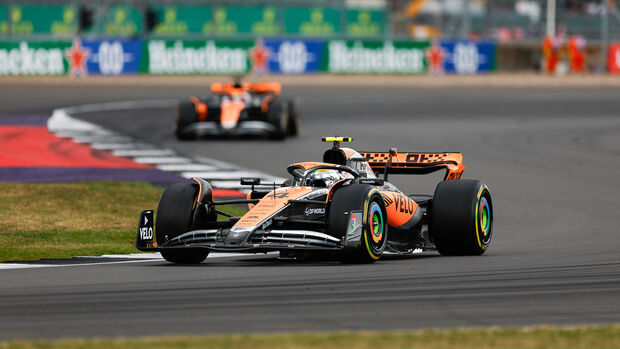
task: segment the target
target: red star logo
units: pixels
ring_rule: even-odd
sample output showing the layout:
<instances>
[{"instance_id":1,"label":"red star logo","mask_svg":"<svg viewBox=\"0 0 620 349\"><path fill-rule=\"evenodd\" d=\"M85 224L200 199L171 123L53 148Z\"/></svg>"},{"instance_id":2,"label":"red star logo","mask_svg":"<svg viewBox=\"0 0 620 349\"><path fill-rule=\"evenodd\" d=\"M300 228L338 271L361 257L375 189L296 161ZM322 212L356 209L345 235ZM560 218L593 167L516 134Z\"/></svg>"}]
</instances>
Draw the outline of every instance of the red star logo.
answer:
<instances>
[{"instance_id":1,"label":"red star logo","mask_svg":"<svg viewBox=\"0 0 620 349\"><path fill-rule=\"evenodd\" d=\"M255 47L251 49L249 54L252 66L252 71L259 73L263 73L268 71L268 67L267 63L271 54L270 50L264 46L264 40L260 39L256 41Z\"/></svg>"},{"instance_id":2,"label":"red star logo","mask_svg":"<svg viewBox=\"0 0 620 349\"><path fill-rule=\"evenodd\" d=\"M71 48L65 50L65 56L69 62L70 67L69 72L70 76L84 76L88 75L86 63L91 54L91 50L82 47L81 39L77 38L73 40L73 44Z\"/></svg>"},{"instance_id":3,"label":"red star logo","mask_svg":"<svg viewBox=\"0 0 620 349\"><path fill-rule=\"evenodd\" d=\"M436 41L426 52L426 56L428 60L429 72L435 74L443 72L443 66L446 55L445 51L441 47Z\"/></svg>"}]
</instances>

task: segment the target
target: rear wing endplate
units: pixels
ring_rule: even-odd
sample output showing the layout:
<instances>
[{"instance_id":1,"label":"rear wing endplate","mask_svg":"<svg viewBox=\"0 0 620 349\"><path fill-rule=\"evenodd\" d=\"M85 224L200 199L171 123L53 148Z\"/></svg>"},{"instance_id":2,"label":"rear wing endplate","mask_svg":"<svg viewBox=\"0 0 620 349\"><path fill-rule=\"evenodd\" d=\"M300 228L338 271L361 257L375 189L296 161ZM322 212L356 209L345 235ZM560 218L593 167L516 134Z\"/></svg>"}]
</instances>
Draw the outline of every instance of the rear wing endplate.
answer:
<instances>
[{"instance_id":1,"label":"rear wing endplate","mask_svg":"<svg viewBox=\"0 0 620 349\"><path fill-rule=\"evenodd\" d=\"M359 152L368 162L373 171L378 174L382 173L393 174L426 174L441 170L447 170L443 180L451 180L460 178L465 168L463 164L462 155L460 152L401 152L394 149L388 152Z\"/></svg>"}]
</instances>

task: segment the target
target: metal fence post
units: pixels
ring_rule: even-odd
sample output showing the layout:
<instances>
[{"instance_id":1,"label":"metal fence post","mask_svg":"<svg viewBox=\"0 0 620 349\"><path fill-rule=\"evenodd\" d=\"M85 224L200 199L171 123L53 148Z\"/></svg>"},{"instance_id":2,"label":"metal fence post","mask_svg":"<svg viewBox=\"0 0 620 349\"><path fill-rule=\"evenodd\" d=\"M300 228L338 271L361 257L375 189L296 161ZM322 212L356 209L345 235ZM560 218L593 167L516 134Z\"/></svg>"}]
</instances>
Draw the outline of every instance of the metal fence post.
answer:
<instances>
[{"instance_id":1,"label":"metal fence post","mask_svg":"<svg viewBox=\"0 0 620 349\"><path fill-rule=\"evenodd\" d=\"M602 6L602 10L601 14L602 18L601 23L601 72L607 72L608 47L609 41L609 34L608 15L609 11L608 4L608 0L601 0Z\"/></svg>"},{"instance_id":2,"label":"metal fence post","mask_svg":"<svg viewBox=\"0 0 620 349\"><path fill-rule=\"evenodd\" d=\"M470 4L470 0L463 0L463 9L462 38L464 39L468 39L471 31L471 25Z\"/></svg>"},{"instance_id":3,"label":"metal fence post","mask_svg":"<svg viewBox=\"0 0 620 349\"><path fill-rule=\"evenodd\" d=\"M547 21L546 35L551 37L555 36L556 32L556 0L547 0L547 17L546 21Z\"/></svg>"}]
</instances>

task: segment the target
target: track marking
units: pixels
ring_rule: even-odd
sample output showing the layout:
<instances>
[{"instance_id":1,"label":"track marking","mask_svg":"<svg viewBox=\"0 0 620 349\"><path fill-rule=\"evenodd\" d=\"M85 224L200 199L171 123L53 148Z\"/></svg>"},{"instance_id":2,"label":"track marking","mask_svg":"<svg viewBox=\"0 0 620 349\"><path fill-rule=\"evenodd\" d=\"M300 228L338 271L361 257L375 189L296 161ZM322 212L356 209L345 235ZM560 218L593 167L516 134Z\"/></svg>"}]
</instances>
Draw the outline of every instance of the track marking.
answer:
<instances>
[{"instance_id":1,"label":"track marking","mask_svg":"<svg viewBox=\"0 0 620 349\"><path fill-rule=\"evenodd\" d=\"M145 148L151 148L151 146L147 145L142 145L142 147L139 146L139 144L123 143L105 143L101 142L103 143L92 143L89 145L93 148L100 150L131 150Z\"/></svg>"},{"instance_id":2,"label":"track marking","mask_svg":"<svg viewBox=\"0 0 620 349\"><path fill-rule=\"evenodd\" d=\"M239 180L224 181L218 180L214 180L216 181L208 181L211 185L220 189L233 189L238 190L243 193L245 192L245 193L249 192L248 188L238 188L240 187L239 182ZM185 177L188 178L190 177Z\"/></svg>"},{"instance_id":3,"label":"track marking","mask_svg":"<svg viewBox=\"0 0 620 349\"><path fill-rule=\"evenodd\" d=\"M112 153L117 156L132 157L148 157L146 156L154 157L159 156L159 157L163 156L167 156L176 155L174 151L167 149L129 149L127 150L123 149L121 150L113 150Z\"/></svg>"},{"instance_id":4,"label":"track marking","mask_svg":"<svg viewBox=\"0 0 620 349\"><path fill-rule=\"evenodd\" d=\"M228 179L236 179L238 182L240 177L260 177L263 179L269 179L264 176L254 171L229 171L225 172L217 171L210 171L208 172L182 172L180 176L187 178L197 177L198 178L207 178L215 180Z\"/></svg>"},{"instance_id":5,"label":"track marking","mask_svg":"<svg viewBox=\"0 0 620 349\"><path fill-rule=\"evenodd\" d=\"M153 165L162 164L179 164L190 163L193 161L190 159L185 157L173 156L167 157L135 157L132 159L136 162L146 164L155 164Z\"/></svg>"},{"instance_id":6,"label":"track marking","mask_svg":"<svg viewBox=\"0 0 620 349\"><path fill-rule=\"evenodd\" d=\"M193 163L189 164L167 164L157 165L157 168L165 171L176 172L202 171L212 171L218 168L217 167L210 165L196 164Z\"/></svg>"},{"instance_id":7,"label":"track marking","mask_svg":"<svg viewBox=\"0 0 620 349\"><path fill-rule=\"evenodd\" d=\"M48 129L60 137L70 138L79 143L89 144L94 149L111 151L115 155L129 158L138 163L154 165L160 170L174 173L184 178L199 177L208 180L214 189L232 189L245 191L249 188L240 185L238 177L258 177L265 182L271 182L282 183L285 179L245 168L229 163L199 156L193 157L186 157L179 154L174 150L147 143L107 129L93 123L75 118L76 114L92 112L109 112L127 110L169 108L176 106L177 100L152 100L115 102L74 106L54 110L48 121Z\"/></svg>"},{"instance_id":8,"label":"track marking","mask_svg":"<svg viewBox=\"0 0 620 349\"><path fill-rule=\"evenodd\" d=\"M134 253L136 254L118 255L86 256L75 257L77 258L88 259L101 259L101 260L122 258L130 260L120 261L111 261L64 264L40 264L18 263L0 263L0 270L30 269L43 268L87 266L107 265L116 264L120 264L141 263L159 261L164 262L164 260L159 253ZM243 257L261 255L261 256L268 255L275 256L277 252L270 252L266 254L260 253L210 253L206 260L215 258L234 257Z\"/></svg>"},{"instance_id":9,"label":"track marking","mask_svg":"<svg viewBox=\"0 0 620 349\"><path fill-rule=\"evenodd\" d=\"M120 261L109 262L93 263L59 264L31 264L9 263L0 263L0 270L27 269L41 268L64 267L87 266L97 265L118 264L136 263L154 261L151 259L146 259L142 260Z\"/></svg>"}]
</instances>

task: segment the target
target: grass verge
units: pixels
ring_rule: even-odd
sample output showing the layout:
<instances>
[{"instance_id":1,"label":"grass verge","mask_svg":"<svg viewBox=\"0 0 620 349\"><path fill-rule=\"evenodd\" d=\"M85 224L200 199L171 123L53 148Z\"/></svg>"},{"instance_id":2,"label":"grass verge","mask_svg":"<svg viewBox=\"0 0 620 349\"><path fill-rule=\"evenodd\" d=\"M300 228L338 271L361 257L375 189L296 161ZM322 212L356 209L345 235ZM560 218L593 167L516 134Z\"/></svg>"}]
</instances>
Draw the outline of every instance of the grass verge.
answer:
<instances>
[{"instance_id":1,"label":"grass verge","mask_svg":"<svg viewBox=\"0 0 620 349\"><path fill-rule=\"evenodd\" d=\"M43 348L87 348L91 349L104 348L210 348L271 349L318 349L341 348L370 349L420 348L431 349L457 348L464 349L505 348L533 349L542 348L549 349L562 348L587 349L594 348L603 349L620 347L620 324L606 326L560 327L542 327L502 329L498 328L482 329L434 330L387 332L352 332L289 334L245 335L188 336L102 339L73 339L0 342L0 349Z\"/></svg>"},{"instance_id":2,"label":"grass verge","mask_svg":"<svg viewBox=\"0 0 620 349\"><path fill-rule=\"evenodd\" d=\"M89 182L87 183L52 183L40 184L0 183L0 191L2 195L0 202L0 261L15 260L34 260L44 258L65 258L80 255L95 255L139 252L135 249L135 234L141 209L156 209L162 189L148 183L132 182ZM229 206L224 210L231 214L240 215L245 211L235 206Z\"/></svg>"}]
</instances>

